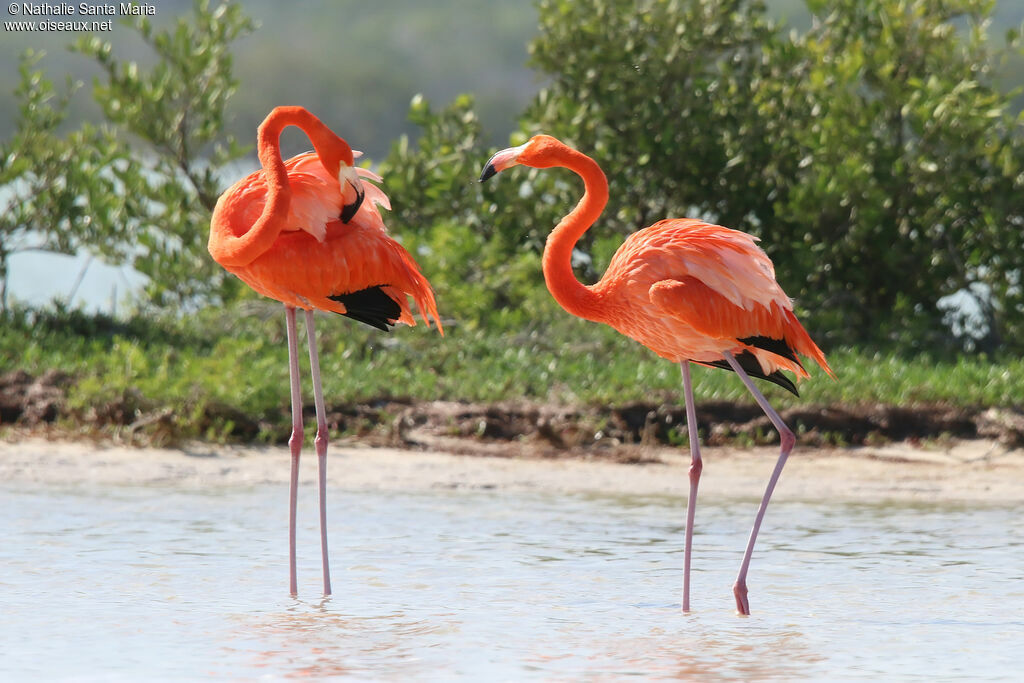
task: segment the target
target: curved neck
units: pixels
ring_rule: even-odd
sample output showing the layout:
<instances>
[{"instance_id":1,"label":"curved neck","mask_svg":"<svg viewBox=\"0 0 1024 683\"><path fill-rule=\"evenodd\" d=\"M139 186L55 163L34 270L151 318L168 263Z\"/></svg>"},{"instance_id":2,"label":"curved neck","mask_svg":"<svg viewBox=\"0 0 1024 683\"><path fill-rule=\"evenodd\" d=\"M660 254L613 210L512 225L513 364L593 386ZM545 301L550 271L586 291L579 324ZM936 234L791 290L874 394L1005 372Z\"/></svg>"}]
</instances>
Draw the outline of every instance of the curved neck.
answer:
<instances>
[{"instance_id":1,"label":"curved neck","mask_svg":"<svg viewBox=\"0 0 1024 683\"><path fill-rule=\"evenodd\" d=\"M290 208L291 193L287 173L280 152L280 136L285 127L293 125L301 129L309 138L325 166L338 158L337 143L339 139L317 118L301 107L283 106L274 109L261 124L258 130L257 147L267 193L263 211L255 223L242 234L236 235L233 231L213 229L209 249L215 260L226 266L246 266L269 249L285 227L285 221ZM216 225L218 217L216 208L213 221Z\"/></svg>"},{"instance_id":2,"label":"curved neck","mask_svg":"<svg viewBox=\"0 0 1024 683\"><path fill-rule=\"evenodd\" d=\"M608 199L608 185L606 177L596 162L575 150L561 146L552 159L554 166L564 167L578 174L584 181L584 195L574 209L556 226L547 239L542 261L544 276L549 290L558 303L569 313L591 320L598 320L601 309L597 293L577 280L572 269L572 253L577 242L603 211Z\"/></svg>"}]
</instances>

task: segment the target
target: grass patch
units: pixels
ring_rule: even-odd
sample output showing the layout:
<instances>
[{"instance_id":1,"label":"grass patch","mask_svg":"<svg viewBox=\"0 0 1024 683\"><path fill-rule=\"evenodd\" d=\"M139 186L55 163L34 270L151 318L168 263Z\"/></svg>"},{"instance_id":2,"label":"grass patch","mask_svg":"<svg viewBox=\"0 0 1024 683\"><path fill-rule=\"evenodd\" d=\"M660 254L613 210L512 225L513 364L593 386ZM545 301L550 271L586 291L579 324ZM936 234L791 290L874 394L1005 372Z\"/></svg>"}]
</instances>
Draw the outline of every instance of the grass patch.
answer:
<instances>
[{"instance_id":1,"label":"grass patch","mask_svg":"<svg viewBox=\"0 0 1024 683\"><path fill-rule=\"evenodd\" d=\"M124 323L65 311L14 314L0 330L0 372L22 369L35 376L53 368L70 374L66 409L71 421L103 423L105 412L116 408L122 422L160 414L159 427L180 438L280 440L288 425L288 380L283 312L278 304L249 301L233 311L208 311L178 319L134 318ZM337 316L317 315L325 396L330 406L345 406L382 399L539 402L563 405L622 405L637 401L682 405L680 369L608 328L567 317L552 306L528 318L522 312L492 327L449 324L445 338L421 325L382 334ZM913 405L938 403L965 407L1020 406L1024 398L1024 361L1018 358L902 356L898 353L837 349L828 354L838 382L811 368L812 378L800 384L800 399L770 384L761 386L779 409L802 405ZM751 402L744 388L732 373L697 367L694 371L696 401ZM240 415L261 427L239 436L234 427ZM302 373L306 402L312 403L303 343Z\"/></svg>"}]
</instances>

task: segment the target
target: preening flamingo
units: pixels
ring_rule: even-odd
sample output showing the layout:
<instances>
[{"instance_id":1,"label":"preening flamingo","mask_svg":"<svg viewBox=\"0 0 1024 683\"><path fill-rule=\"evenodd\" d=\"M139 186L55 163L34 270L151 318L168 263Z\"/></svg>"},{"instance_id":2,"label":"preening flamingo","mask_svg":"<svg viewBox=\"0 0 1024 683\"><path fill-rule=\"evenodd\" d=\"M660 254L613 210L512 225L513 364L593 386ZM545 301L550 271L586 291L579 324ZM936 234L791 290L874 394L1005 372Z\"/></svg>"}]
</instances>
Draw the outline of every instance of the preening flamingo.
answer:
<instances>
[{"instance_id":1,"label":"preening flamingo","mask_svg":"<svg viewBox=\"0 0 1024 683\"><path fill-rule=\"evenodd\" d=\"M326 459L328 435L314 326L314 309L334 312L385 331L398 322L416 325L406 297L411 295L428 327L432 316L443 335L432 289L409 252L389 236L376 205L391 208L385 193L362 178L380 182L381 178L368 170L354 167L355 154L346 142L301 106L280 106L271 111L258 129L258 156L263 169L246 176L223 193L214 210L208 249L215 260L258 292L285 304L292 412L289 529L290 594L297 595L296 562L296 509L299 460L303 442L303 428L295 309L304 309L317 420L315 447L318 458L320 530L325 595L331 594L326 525ZM291 125L301 128L316 149L283 161L280 152L280 133Z\"/></svg>"},{"instance_id":2,"label":"preening flamingo","mask_svg":"<svg viewBox=\"0 0 1024 683\"><path fill-rule=\"evenodd\" d=\"M480 178L481 182L516 164L537 168L565 167L582 177L585 189L581 202L550 233L543 254L543 274L551 294L565 310L584 319L605 323L681 366L691 455L684 553L683 611L689 611L690 560L697 489L702 468L689 363L735 371L780 434L781 452L759 507L734 587L737 610L749 615L746 579L755 541L769 501L796 437L753 383L751 376L773 382L796 394L795 384L781 372L788 369L799 377L809 377L796 354L810 357L834 378L824 356L795 317L791 302L775 280L773 263L757 245L755 236L692 219L666 219L631 235L617 251L600 281L587 287L575 279L570 262L575 244L600 215L609 199L607 179L595 161L549 136L537 135L523 145L497 152L487 163Z\"/></svg>"}]
</instances>

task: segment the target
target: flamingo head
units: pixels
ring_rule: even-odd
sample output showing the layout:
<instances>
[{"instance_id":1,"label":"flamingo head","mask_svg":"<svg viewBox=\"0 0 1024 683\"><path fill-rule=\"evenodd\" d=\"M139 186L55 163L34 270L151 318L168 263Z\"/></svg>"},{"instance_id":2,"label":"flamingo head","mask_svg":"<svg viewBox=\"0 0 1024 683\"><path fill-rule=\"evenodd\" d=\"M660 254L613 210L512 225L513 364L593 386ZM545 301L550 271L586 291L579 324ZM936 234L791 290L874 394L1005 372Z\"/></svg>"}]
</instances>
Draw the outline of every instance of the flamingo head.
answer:
<instances>
[{"instance_id":1,"label":"flamingo head","mask_svg":"<svg viewBox=\"0 0 1024 683\"><path fill-rule=\"evenodd\" d=\"M348 223L357 213L365 197L363 186L354 166L348 165L340 167L338 177L342 190L343 203L340 218L343 223Z\"/></svg>"},{"instance_id":2,"label":"flamingo head","mask_svg":"<svg viewBox=\"0 0 1024 683\"><path fill-rule=\"evenodd\" d=\"M342 195L342 211L340 216L342 223L348 223L357 213L363 201L365 194L361 181L354 165L355 153L344 139L334 135L336 142L323 150L318 149L318 155L322 164L327 172L338 180Z\"/></svg>"},{"instance_id":3,"label":"flamingo head","mask_svg":"<svg viewBox=\"0 0 1024 683\"><path fill-rule=\"evenodd\" d=\"M560 151L568 149L563 143L548 135L536 135L523 145L502 150L493 155L486 164L480 177L479 181L484 182L497 173L517 164L529 166L535 168L547 168L557 164L557 159Z\"/></svg>"}]
</instances>

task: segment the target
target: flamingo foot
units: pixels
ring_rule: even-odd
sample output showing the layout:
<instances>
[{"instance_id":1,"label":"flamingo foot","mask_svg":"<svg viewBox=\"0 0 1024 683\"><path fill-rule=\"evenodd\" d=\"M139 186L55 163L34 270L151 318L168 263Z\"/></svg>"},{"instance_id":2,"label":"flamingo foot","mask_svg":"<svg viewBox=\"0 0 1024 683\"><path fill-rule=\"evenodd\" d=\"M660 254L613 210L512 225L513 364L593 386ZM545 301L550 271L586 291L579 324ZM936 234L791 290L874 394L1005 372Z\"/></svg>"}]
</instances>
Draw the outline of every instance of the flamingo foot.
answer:
<instances>
[{"instance_id":1,"label":"flamingo foot","mask_svg":"<svg viewBox=\"0 0 1024 683\"><path fill-rule=\"evenodd\" d=\"M736 601L737 609L737 613L741 615L749 616L750 613L747 595L747 588L745 582L737 581L734 585L733 590Z\"/></svg>"}]
</instances>

